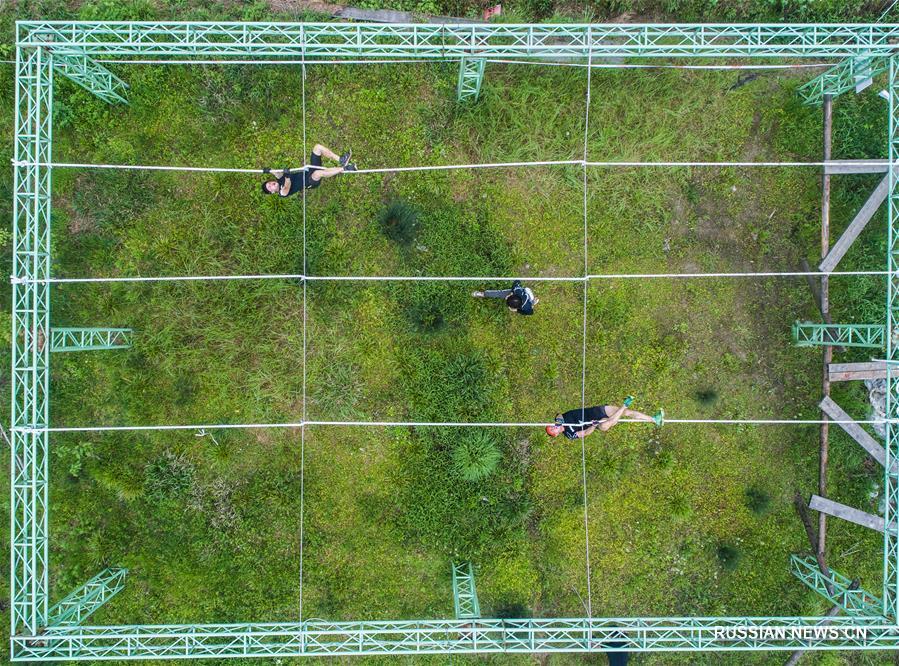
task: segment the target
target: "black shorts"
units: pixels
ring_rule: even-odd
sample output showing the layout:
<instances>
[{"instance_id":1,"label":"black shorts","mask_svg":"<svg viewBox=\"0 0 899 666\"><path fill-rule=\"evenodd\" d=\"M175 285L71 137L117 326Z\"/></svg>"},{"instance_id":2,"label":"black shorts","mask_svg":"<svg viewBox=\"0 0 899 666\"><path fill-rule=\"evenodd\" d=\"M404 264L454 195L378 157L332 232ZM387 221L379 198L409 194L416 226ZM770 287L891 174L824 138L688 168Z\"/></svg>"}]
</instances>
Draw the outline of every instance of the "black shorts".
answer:
<instances>
[{"instance_id":1,"label":"black shorts","mask_svg":"<svg viewBox=\"0 0 899 666\"><path fill-rule=\"evenodd\" d=\"M312 173L317 169L306 169L304 176L304 187L307 189L313 189L318 187L321 183L321 179L312 179ZM322 167L322 157L312 152L310 159L310 165L318 167Z\"/></svg>"}]
</instances>

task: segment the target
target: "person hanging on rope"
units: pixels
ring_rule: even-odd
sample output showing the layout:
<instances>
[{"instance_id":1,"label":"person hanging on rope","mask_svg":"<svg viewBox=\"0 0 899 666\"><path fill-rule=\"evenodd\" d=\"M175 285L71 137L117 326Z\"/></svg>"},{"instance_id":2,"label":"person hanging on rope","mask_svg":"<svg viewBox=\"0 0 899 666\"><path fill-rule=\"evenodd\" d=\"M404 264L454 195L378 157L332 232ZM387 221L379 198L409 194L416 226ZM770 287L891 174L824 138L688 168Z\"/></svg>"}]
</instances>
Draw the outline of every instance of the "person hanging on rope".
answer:
<instances>
[{"instance_id":1,"label":"person hanging on rope","mask_svg":"<svg viewBox=\"0 0 899 666\"><path fill-rule=\"evenodd\" d=\"M262 189L265 194L277 194L282 197L287 197L305 189L313 189L318 187L323 179L329 178L345 172L357 171L357 167L350 162L351 150L339 156L326 147L320 144L316 144L313 149L310 160L310 165L299 170L292 171L288 168L280 170L272 170L267 167L263 168L263 173L272 175L276 178L265 181L262 185ZM338 162L340 167L323 167L322 156Z\"/></svg>"},{"instance_id":2,"label":"person hanging on rope","mask_svg":"<svg viewBox=\"0 0 899 666\"><path fill-rule=\"evenodd\" d=\"M635 398L628 396L622 406L609 405L595 406L584 409L577 408L556 415L553 425L546 426L546 433L554 438L563 433L569 439L585 438L594 432L598 428L603 432L607 431L616 425L623 416L641 421L655 423L657 427L661 427L664 419L664 410L660 409L653 417L629 408Z\"/></svg>"},{"instance_id":3,"label":"person hanging on rope","mask_svg":"<svg viewBox=\"0 0 899 666\"><path fill-rule=\"evenodd\" d=\"M473 291L472 296L476 298L503 298L509 310L522 315L532 315L534 312L534 306L539 303L539 299L535 297L531 289L522 286L520 280L515 280L511 289L497 290Z\"/></svg>"}]
</instances>

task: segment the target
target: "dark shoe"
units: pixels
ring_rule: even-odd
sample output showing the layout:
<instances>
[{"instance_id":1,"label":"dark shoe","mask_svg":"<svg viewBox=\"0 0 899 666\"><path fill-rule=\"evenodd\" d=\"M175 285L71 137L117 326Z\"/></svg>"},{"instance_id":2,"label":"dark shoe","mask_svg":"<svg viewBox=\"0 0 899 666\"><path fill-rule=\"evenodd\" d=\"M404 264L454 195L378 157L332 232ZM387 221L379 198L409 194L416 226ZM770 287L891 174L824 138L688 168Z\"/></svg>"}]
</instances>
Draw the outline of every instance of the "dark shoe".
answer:
<instances>
[{"instance_id":1,"label":"dark shoe","mask_svg":"<svg viewBox=\"0 0 899 666\"><path fill-rule=\"evenodd\" d=\"M344 171L347 172L353 172L357 171L357 166L353 163L349 163L344 166Z\"/></svg>"},{"instance_id":2,"label":"dark shoe","mask_svg":"<svg viewBox=\"0 0 899 666\"><path fill-rule=\"evenodd\" d=\"M340 156L339 161L340 166L345 167L349 164L351 158L352 152L350 149Z\"/></svg>"}]
</instances>

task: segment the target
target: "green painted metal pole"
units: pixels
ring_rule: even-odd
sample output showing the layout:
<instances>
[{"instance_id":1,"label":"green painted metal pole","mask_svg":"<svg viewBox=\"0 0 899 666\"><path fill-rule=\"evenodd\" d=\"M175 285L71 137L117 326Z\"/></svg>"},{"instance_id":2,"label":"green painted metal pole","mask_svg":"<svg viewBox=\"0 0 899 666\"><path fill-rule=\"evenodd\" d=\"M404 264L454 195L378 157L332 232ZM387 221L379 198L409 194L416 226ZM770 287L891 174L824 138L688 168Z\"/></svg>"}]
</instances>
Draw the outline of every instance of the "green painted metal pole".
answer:
<instances>
[{"instance_id":1,"label":"green painted metal pole","mask_svg":"<svg viewBox=\"0 0 899 666\"><path fill-rule=\"evenodd\" d=\"M50 627L75 626L80 624L124 588L127 569L121 568L107 568L92 578L51 608L48 614L47 622Z\"/></svg>"},{"instance_id":2,"label":"green painted metal pole","mask_svg":"<svg viewBox=\"0 0 899 666\"><path fill-rule=\"evenodd\" d=\"M473 568L470 562L452 563L452 576L455 616L459 619L476 619L481 617L474 576Z\"/></svg>"},{"instance_id":3,"label":"green painted metal pole","mask_svg":"<svg viewBox=\"0 0 899 666\"><path fill-rule=\"evenodd\" d=\"M106 350L128 348L132 346L133 333L131 329L123 328L75 328L53 327L50 332L50 352L64 352L94 350Z\"/></svg>"},{"instance_id":4,"label":"green painted metal pole","mask_svg":"<svg viewBox=\"0 0 899 666\"><path fill-rule=\"evenodd\" d=\"M878 325L856 324L831 324L804 322L796 321L792 328L792 333L794 344L799 347L830 346L883 348L885 344L885 327Z\"/></svg>"},{"instance_id":5,"label":"green painted metal pole","mask_svg":"<svg viewBox=\"0 0 899 666\"><path fill-rule=\"evenodd\" d=\"M835 605L839 605L848 615L868 617L882 613L883 607L882 600L861 588L853 588L852 581L848 578L831 569L826 573L822 572L813 556L802 557L794 555L791 558L791 571L800 581Z\"/></svg>"}]
</instances>

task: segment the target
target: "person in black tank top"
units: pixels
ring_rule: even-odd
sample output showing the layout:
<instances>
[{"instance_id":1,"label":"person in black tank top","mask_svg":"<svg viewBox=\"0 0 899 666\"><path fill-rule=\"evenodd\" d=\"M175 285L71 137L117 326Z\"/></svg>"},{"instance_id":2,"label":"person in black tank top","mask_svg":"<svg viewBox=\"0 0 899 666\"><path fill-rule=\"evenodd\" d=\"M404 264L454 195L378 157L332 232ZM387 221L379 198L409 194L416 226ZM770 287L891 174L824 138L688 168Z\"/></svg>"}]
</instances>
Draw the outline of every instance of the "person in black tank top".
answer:
<instances>
[{"instance_id":1,"label":"person in black tank top","mask_svg":"<svg viewBox=\"0 0 899 666\"><path fill-rule=\"evenodd\" d=\"M294 171L288 168L280 170L263 169L263 173L273 175L274 179L267 180L262 185L263 194L277 194L282 197L287 197L306 189L314 189L318 187L323 179L332 177L342 173L356 171L356 165L350 162L351 150L340 156L321 144L316 144L313 149L308 166ZM339 167L323 167L322 156L340 163Z\"/></svg>"},{"instance_id":2,"label":"person in black tank top","mask_svg":"<svg viewBox=\"0 0 899 666\"><path fill-rule=\"evenodd\" d=\"M629 409L634 397L628 396L622 406L610 405L601 405L583 408L576 408L556 415L553 425L546 426L546 432L553 438L563 433L567 439L574 439L585 438L594 432L598 428L604 432L615 426L622 417L653 423L660 427L664 418L664 411L660 409L655 416L650 416L641 412Z\"/></svg>"}]
</instances>

